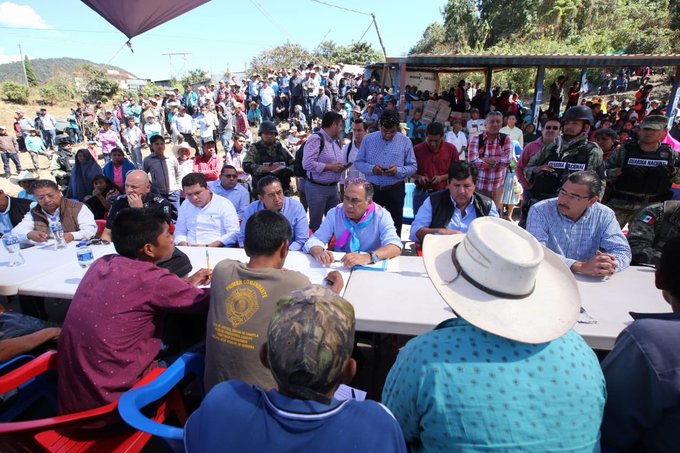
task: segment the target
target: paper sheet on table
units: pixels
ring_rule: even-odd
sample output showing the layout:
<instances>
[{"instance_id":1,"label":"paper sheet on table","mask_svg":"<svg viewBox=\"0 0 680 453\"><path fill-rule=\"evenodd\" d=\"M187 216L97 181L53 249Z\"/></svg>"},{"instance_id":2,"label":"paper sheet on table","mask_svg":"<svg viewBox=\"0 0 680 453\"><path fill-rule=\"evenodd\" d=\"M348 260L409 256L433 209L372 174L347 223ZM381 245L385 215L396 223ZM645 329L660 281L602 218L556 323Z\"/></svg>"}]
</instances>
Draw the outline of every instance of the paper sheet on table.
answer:
<instances>
[{"instance_id":1,"label":"paper sheet on table","mask_svg":"<svg viewBox=\"0 0 680 453\"><path fill-rule=\"evenodd\" d=\"M334 398L341 401L352 399L359 401L365 401L367 394L367 392L348 386L344 384L341 384L334 395Z\"/></svg>"}]
</instances>

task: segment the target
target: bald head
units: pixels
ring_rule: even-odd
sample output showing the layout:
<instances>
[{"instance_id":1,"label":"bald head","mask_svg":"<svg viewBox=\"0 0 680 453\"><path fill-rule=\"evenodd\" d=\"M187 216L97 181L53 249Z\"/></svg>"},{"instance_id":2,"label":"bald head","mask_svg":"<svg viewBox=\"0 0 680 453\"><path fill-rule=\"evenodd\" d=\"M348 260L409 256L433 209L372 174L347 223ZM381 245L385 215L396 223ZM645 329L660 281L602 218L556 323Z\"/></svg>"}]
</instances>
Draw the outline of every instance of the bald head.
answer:
<instances>
[{"instance_id":1,"label":"bald head","mask_svg":"<svg viewBox=\"0 0 680 453\"><path fill-rule=\"evenodd\" d=\"M148 175L144 171L140 170L133 170L127 174L125 184L125 190L127 195L135 194L143 197L150 192L151 188L150 181Z\"/></svg>"}]
</instances>

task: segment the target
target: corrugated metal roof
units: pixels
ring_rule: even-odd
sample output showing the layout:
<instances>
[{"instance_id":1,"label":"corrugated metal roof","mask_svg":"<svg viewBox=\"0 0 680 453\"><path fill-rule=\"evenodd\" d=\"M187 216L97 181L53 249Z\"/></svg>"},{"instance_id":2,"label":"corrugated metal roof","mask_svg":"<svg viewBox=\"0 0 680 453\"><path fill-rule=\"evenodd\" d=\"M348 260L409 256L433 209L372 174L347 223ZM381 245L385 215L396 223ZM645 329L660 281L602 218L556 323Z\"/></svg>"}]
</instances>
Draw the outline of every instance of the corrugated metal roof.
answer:
<instances>
[{"instance_id":1,"label":"corrugated metal roof","mask_svg":"<svg viewBox=\"0 0 680 453\"><path fill-rule=\"evenodd\" d=\"M391 66L406 63L409 70L416 70L430 72L449 72L453 69L477 70L488 67L499 68L544 67L604 67L627 66L680 66L680 54L651 55L647 54L603 54L599 55L555 54L496 55L490 54L479 55L431 54L418 54L404 57L388 57L386 63ZM381 62L372 66L382 66Z\"/></svg>"}]
</instances>

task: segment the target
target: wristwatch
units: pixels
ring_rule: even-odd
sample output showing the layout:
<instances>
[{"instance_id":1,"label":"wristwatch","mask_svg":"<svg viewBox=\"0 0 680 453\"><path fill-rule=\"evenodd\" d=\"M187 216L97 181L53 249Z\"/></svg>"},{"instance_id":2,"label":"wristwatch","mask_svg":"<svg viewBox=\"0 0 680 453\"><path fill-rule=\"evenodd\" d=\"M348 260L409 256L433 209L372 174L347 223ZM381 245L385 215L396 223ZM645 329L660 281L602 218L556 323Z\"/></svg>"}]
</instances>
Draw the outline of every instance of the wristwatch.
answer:
<instances>
[{"instance_id":1,"label":"wristwatch","mask_svg":"<svg viewBox=\"0 0 680 453\"><path fill-rule=\"evenodd\" d=\"M379 263L380 259L376 253L371 253L371 264Z\"/></svg>"}]
</instances>

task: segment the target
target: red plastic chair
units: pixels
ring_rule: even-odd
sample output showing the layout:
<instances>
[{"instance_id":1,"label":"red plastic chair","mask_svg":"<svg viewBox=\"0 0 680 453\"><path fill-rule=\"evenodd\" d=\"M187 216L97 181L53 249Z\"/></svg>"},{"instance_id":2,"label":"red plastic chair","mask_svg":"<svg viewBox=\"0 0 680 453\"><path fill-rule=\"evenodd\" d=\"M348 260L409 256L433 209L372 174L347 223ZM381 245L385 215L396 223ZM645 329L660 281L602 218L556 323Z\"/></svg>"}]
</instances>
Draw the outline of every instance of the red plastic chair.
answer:
<instances>
[{"instance_id":1,"label":"red plastic chair","mask_svg":"<svg viewBox=\"0 0 680 453\"><path fill-rule=\"evenodd\" d=\"M95 409L76 413L35 420L0 423L0 451L5 452L23 451L72 452L140 452L152 435L124 426L118 414L118 401ZM17 389L27 382L43 373L56 369L58 358L57 351L49 351L22 367L0 378L0 394ZM158 406L153 420L160 423L168 418L174 412L182 425L186 422L187 416L179 390L175 389ZM164 367L152 370L132 388L137 388L152 382L165 371ZM122 428L113 432L108 428L119 420ZM104 428L93 428L96 426L104 426Z\"/></svg>"},{"instance_id":2,"label":"red plastic chair","mask_svg":"<svg viewBox=\"0 0 680 453\"><path fill-rule=\"evenodd\" d=\"M96 236L97 238L101 238L101 236L106 226L106 220L105 220L97 219L99 220L95 220L95 221L97 225L97 231Z\"/></svg>"}]
</instances>

